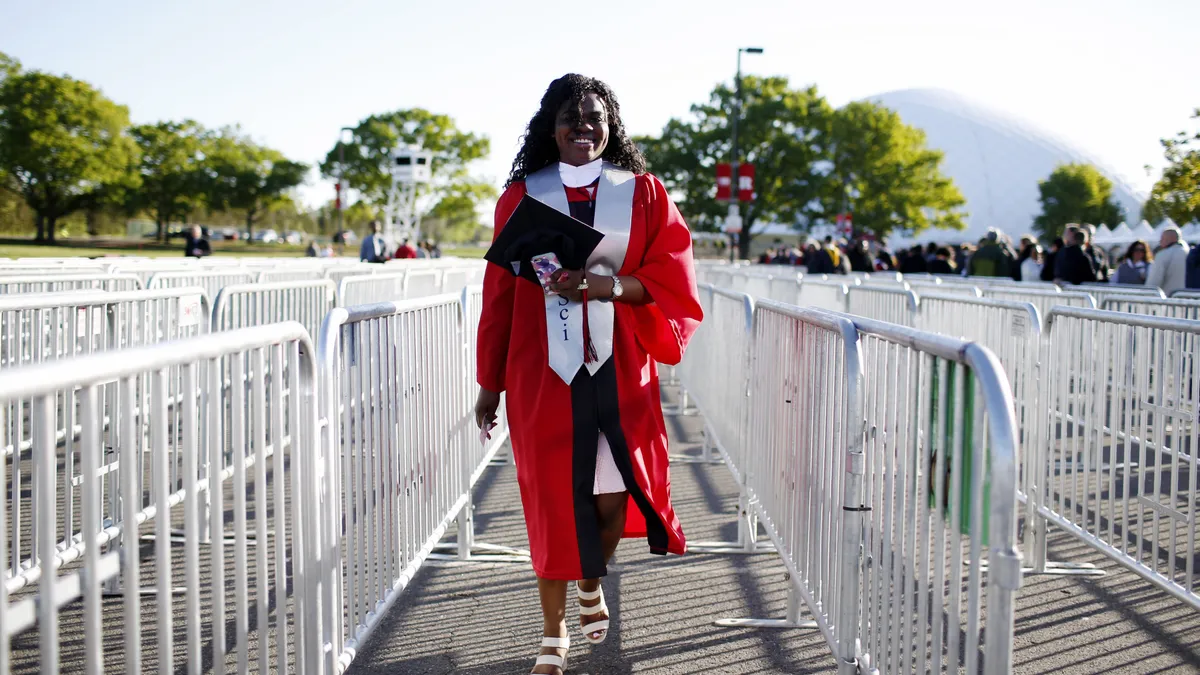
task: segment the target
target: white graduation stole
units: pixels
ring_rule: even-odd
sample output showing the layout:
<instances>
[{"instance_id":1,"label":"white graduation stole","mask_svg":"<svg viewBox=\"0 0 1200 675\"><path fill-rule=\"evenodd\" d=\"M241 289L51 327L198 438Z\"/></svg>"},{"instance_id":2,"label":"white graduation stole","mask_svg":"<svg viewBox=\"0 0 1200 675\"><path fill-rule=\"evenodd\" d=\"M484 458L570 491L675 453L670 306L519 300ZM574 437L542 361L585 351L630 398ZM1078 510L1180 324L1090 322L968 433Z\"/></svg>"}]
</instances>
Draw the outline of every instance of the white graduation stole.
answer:
<instances>
[{"instance_id":1,"label":"white graduation stole","mask_svg":"<svg viewBox=\"0 0 1200 675\"><path fill-rule=\"evenodd\" d=\"M586 366L592 375L612 356L615 313L612 303L593 300L588 303L589 334L598 357L594 362L585 364L583 332L583 305L553 293L545 298L549 366L569 385L581 366ZM587 271L602 275L614 276L623 264L628 246L632 215L635 173L604 162L595 197L594 228L605 236L587 260ZM526 190L530 196L565 214L571 214L557 162L526 177Z\"/></svg>"}]
</instances>

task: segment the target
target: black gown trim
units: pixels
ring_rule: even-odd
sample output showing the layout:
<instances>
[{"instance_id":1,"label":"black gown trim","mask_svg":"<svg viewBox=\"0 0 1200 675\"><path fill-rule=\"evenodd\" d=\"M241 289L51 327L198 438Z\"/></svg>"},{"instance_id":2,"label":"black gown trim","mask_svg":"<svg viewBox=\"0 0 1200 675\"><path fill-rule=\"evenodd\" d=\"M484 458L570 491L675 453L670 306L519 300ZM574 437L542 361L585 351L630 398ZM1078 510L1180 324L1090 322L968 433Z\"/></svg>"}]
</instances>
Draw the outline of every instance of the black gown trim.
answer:
<instances>
[{"instance_id":1,"label":"black gown trim","mask_svg":"<svg viewBox=\"0 0 1200 675\"><path fill-rule=\"evenodd\" d=\"M614 358L609 358L593 377L586 368L581 368L571 384L572 400L573 447L572 474L574 513L582 578L588 579L606 576L607 570L603 555L594 491L599 432L603 431L609 443L615 464L631 497L646 521L648 543L652 553L662 555L667 553L668 539L666 526L635 478L629 449L621 425Z\"/></svg>"}]
</instances>

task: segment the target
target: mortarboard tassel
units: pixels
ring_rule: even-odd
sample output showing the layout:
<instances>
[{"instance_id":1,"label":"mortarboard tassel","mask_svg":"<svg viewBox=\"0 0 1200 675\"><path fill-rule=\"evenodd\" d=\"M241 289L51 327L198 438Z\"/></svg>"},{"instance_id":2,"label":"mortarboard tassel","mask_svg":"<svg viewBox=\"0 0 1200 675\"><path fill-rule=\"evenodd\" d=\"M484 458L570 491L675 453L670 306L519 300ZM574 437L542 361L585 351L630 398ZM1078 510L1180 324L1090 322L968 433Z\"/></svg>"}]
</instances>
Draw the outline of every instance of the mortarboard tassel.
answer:
<instances>
[{"instance_id":1,"label":"mortarboard tassel","mask_svg":"<svg viewBox=\"0 0 1200 675\"><path fill-rule=\"evenodd\" d=\"M584 361L587 365L598 360L598 356L590 338L590 334L588 318L588 292L585 285L582 292L583 315L582 322L582 327L584 347Z\"/></svg>"}]
</instances>

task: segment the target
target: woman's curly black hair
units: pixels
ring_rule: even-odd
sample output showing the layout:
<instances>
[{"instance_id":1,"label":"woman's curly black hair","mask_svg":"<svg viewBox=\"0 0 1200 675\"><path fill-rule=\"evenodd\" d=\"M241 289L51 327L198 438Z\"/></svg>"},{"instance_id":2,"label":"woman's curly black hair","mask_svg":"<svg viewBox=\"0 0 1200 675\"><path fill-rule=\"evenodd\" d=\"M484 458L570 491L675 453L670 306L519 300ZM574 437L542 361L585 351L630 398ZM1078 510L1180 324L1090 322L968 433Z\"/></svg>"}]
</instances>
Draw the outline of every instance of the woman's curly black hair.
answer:
<instances>
[{"instance_id":1,"label":"woman's curly black hair","mask_svg":"<svg viewBox=\"0 0 1200 675\"><path fill-rule=\"evenodd\" d=\"M608 114L609 141L601 157L613 164L638 174L646 173L645 158L628 135L624 127L616 97L608 85L597 79L571 73L554 80L549 86L541 101L540 108L528 124L521 148L515 157L511 171L505 187L525 179L531 174L559 160L559 151L554 138L555 122L558 111L566 101L578 105L588 93L595 93L604 104Z\"/></svg>"}]
</instances>

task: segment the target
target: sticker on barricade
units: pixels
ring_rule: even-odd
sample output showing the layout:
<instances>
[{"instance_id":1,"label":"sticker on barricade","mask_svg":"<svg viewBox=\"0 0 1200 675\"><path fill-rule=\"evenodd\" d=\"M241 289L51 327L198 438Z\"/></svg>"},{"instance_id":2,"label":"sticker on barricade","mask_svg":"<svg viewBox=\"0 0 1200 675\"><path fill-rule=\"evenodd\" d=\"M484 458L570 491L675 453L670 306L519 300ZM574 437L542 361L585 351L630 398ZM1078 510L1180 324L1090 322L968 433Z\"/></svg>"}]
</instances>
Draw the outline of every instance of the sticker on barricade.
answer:
<instances>
[{"instance_id":1,"label":"sticker on barricade","mask_svg":"<svg viewBox=\"0 0 1200 675\"><path fill-rule=\"evenodd\" d=\"M81 307L77 309L76 326L76 338L83 338L88 336L89 324L92 336L99 335L103 333L105 322L105 315L101 309L94 309L87 307Z\"/></svg>"},{"instance_id":2,"label":"sticker on barricade","mask_svg":"<svg viewBox=\"0 0 1200 675\"><path fill-rule=\"evenodd\" d=\"M1017 312L1013 314L1012 325L1012 337L1026 337L1028 329L1027 318L1025 312Z\"/></svg>"},{"instance_id":3,"label":"sticker on barricade","mask_svg":"<svg viewBox=\"0 0 1200 675\"><path fill-rule=\"evenodd\" d=\"M202 297L199 295L182 296L179 300L179 327L191 327L200 325L202 320Z\"/></svg>"}]
</instances>

